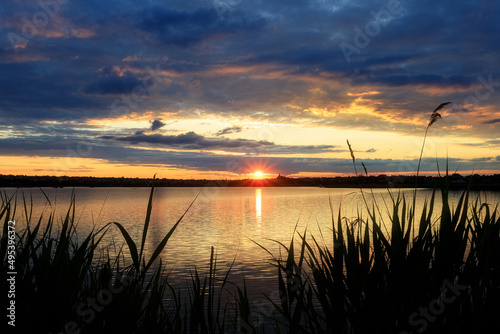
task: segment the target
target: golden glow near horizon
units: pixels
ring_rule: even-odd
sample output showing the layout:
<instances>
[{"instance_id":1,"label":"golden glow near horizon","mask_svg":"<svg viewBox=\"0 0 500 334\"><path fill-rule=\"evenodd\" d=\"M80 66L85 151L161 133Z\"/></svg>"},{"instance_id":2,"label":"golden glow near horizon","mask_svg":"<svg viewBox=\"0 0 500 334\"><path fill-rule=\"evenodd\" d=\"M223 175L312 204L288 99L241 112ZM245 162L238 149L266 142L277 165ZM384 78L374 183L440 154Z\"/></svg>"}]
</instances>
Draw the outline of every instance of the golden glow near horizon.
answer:
<instances>
[{"instance_id":1,"label":"golden glow near horizon","mask_svg":"<svg viewBox=\"0 0 500 334\"><path fill-rule=\"evenodd\" d=\"M122 177L149 177L158 173L167 178L231 179L248 178L258 179L276 177L278 173L285 174L278 167L270 165L274 158L279 157L296 161L302 160L311 162L315 159L350 159L345 139L349 139L358 161L378 159L409 160L418 159L422 143L423 136L384 131L363 131L355 129L340 129L323 126L263 123L259 129L258 123L240 123L236 120L231 124L241 124L241 131L223 136L210 135L210 131L205 131L205 137L215 140L241 139L259 141L265 141L284 147L298 147L274 152L259 151L241 152L237 149L229 151L223 149L199 150L200 154L210 153L214 156L232 156L236 159L248 157L262 162L253 162L249 165L243 165L243 170L199 170L191 168L184 168L174 164L169 165L169 156L194 151L181 148L168 148L151 145L145 146L140 144L123 146L133 149L158 152L158 156L164 156L164 164L147 163L146 159L143 164L130 164L86 157L85 154L62 157L26 156L3 156L0 162L1 174L91 176ZM444 130L437 127L430 128L424 149L424 158L447 157L459 157L463 159L476 159L477 163L466 169L458 165L451 167L459 172L472 171L488 173L499 171L483 168L484 157L500 157L500 147L488 144L479 137L458 137L459 130ZM287 173L291 176L317 176L340 175L352 173L331 171L319 172L303 170L297 173ZM307 149L297 150L304 146L324 145L326 143L333 148L317 152ZM212 134L223 125L218 119L215 123L207 122L203 125L206 130L212 129ZM186 133L176 124L167 134ZM408 170L389 170L385 173L412 173ZM195 120L184 121L195 128ZM374 168L367 162L367 167L370 172Z\"/></svg>"},{"instance_id":2,"label":"golden glow near horizon","mask_svg":"<svg viewBox=\"0 0 500 334\"><path fill-rule=\"evenodd\" d=\"M350 106L338 108L338 113L315 107L303 109L307 116L313 110L312 114L323 120L317 123L313 118L301 123L270 121L266 120L260 121L248 117L210 116L200 119L200 111L189 113L181 112L169 115L160 128L152 130L153 111L142 114L132 113L125 117L89 120L83 123L75 123L60 121L42 121L43 126L54 127L70 126L76 131L101 131L108 134L108 139L98 137L90 142L97 148L108 143L137 152L161 157L162 163L149 162L148 158L141 159L139 163L130 163L89 157L85 150L79 153L69 147L64 156L5 156L0 163L2 174L134 177L150 177L155 174L163 174L165 178L200 179L238 179L245 178L260 179L276 177L279 173L295 177L347 175L353 172L347 169L341 172L334 170L335 165L321 172L304 170L290 173L283 172L274 162L278 159L287 159L295 163L321 164L322 159L349 160L350 156L346 143L346 138L351 142L357 161L373 161L384 159L397 160L418 160L427 120L418 120L419 131L415 133L415 119L410 118L398 123L389 114L380 115L375 107L365 108L363 99L379 95L378 90L346 94L354 99ZM461 161L451 168L458 171L498 172L484 167L486 162L492 162L500 156L500 147L481 138L473 125L460 125L461 120L450 118L445 116L429 129L423 157L444 159L457 157L474 161L467 169L461 168ZM169 157L193 153L213 157L232 158L233 162L220 164L226 170L191 168L172 161ZM362 129L358 124L349 128L345 122L356 121L360 117L376 117L381 128ZM171 141L173 145L152 142L112 141L120 137L152 137ZM412 169L404 167L379 172L393 174L412 174ZM2 133L6 139L21 135L14 127ZM193 135L195 141L188 145L183 145L183 139ZM237 163L241 168L237 170L226 167ZM254 161L241 165L240 158ZM375 168L367 162L367 167L370 172ZM324 125L329 118L333 124Z\"/></svg>"}]
</instances>

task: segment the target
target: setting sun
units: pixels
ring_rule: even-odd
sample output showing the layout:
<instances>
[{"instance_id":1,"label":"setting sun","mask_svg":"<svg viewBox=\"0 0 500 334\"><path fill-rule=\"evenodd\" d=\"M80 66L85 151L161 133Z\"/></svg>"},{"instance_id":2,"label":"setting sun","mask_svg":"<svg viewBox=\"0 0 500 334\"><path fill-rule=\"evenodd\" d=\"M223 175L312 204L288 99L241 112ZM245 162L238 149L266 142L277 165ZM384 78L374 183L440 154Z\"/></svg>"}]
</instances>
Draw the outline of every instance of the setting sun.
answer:
<instances>
[{"instance_id":1,"label":"setting sun","mask_svg":"<svg viewBox=\"0 0 500 334\"><path fill-rule=\"evenodd\" d=\"M254 178L262 178L264 174L262 171L257 171L253 173Z\"/></svg>"}]
</instances>

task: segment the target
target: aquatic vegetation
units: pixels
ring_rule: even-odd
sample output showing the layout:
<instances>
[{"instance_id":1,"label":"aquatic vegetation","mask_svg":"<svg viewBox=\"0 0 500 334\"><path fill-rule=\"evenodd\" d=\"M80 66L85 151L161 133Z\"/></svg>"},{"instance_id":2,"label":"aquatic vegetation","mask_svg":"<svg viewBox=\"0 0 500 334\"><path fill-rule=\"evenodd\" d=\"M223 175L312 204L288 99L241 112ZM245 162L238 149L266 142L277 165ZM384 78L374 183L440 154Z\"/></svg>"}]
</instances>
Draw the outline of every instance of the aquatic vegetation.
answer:
<instances>
[{"instance_id":1,"label":"aquatic vegetation","mask_svg":"<svg viewBox=\"0 0 500 334\"><path fill-rule=\"evenodd\" d=\"M144 249L150 223L155 187L151 188L140 244L136 243L121 222L112 222L83 236L79 235L75 221L76 203L74 195L65 216L59 222L53 213L34 218L30 200L22 196L22 214L28 223L25 229L15 231L15 269L16 331L30 333L226 333L325 333L462 333L500 331L496 317L500 310L500 218L498 207L470 198L470 192L465 190L456 204L451 203L445 175L442 189L436 189L418 214L415 209L415 199L409 200L399 193L388 190L393 202L386 208L389 218L382 214L378 203L364 200L365 208L352 220L332 212L332 240L297 231L289 244L279 243L282 252L278 255L261 246L274 260L277 272L277 298L267 296L271 311L255 310L244 282L242 287L231 283L231 267L220 274L213 246L206 272L194 269L184 291L175 288L167 275L160 255L194 201L160 241L147 260ZM10 198L4 193L1 197L0 220L4 221L0 249L2 255L0 288L5 292L8 288L9 259L7 255L9 226L18 214L16 195ZM113 228L117 228L124 240L103 245L104 236ZM438 209L435 205L436 196L441 196L442 204ZM9 301L2 297L1 307L5 310ZM255 315L266 320L254 323ZM354 164L356 157L348 144Z\"/></svg>"},{"instance_id":2,"label":"aquatic vegetation","mask_svg":"<svg viewBox=\"0 0 500 334\"><path fill-rule=\"evenodd\" d=\"M433 221L435 191L418 217L412 214L414 210L407 202L404 196L393 197L390 233L382 231L383 224L374 207L368 211L368 219L349 220L338 215L337 219L332 221L333 237L330 244L322 244L314 237L306 238L306 233L299 234L300 252L294 255L294 241L287 247L282 246L287 258L277 260L280 270L280 288L281 304L275 304L277 311L282 317L282 326L291 332L304 333L326 332L351 333L379 332L388 333L459 333L486 332L488 328L500 329L500 325L495 317L500 310L500 219L497 209L478 202L470 203L468 190L464 192L457 205L451 209L448 199L448 190L441 189L443 204L438 221Z\"/></svg>"},{"instance_id":3,"label":"aquatic vegetation","mask_svg":"<svg viewBox=\"0 0 500 334\"><path fill-rule=\"evenodd\" d=\"M115 221L83 237L78 235L75 217L75 201L74 196L64 218L59 225L52 212L48 217L41 216L35 221L31 214L32 209L23 194L24 211L27 225L21 232L18 228L15 243L15 280L16 332L24 333L159 333L209 331L213 333L222 332L232 324L223 323L227 317L221 313L228 305L224 304L218 291L224 289L225 280L220 288L213 248L209 271L203 275L194 269L190 296L185 298L172 288L167 279L162 262L158 257L189 208L178 220L157 246L150 259L145 260L143 251L151 214L154 187L152 187L147 209L141 247L137 246L123 226ZM0 218L3 222L3 232L0 247L2 254L6 254L8 222L16 220L16 197L9 198L3 194ZM122 245L101 245L105 234L114 226L118 227L130 252L132 263L128 266ZM2 280L0 288L7 292L7 273L13 271L8 268L8 258L4 256L0 265ZM102 249L118 248L117 256L112 257ZM7 309L9 300L2 298L1 307ZM166 303L167 295L171 301ZM3 326L9 326L4 321Z\"/></svg>"}]
</instances>

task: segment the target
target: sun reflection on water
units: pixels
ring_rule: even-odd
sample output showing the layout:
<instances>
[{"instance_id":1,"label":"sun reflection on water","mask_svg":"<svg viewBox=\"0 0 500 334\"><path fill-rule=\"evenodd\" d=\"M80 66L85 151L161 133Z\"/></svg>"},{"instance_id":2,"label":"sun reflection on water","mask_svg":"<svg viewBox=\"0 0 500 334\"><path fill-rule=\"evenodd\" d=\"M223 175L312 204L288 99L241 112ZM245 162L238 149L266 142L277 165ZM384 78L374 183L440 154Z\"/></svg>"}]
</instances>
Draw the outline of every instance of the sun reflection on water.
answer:
<instances>
[{"instance_id":1,"label":"sun reflection on water","mask_svg":"<svg viewBox=\"0 0 500 334\"><path fill-rule=\"evenodd\" d=\"M262 190L259 188L257 188L255 193L256 199L256 213L257 231L260 232L261 232L262 220L262 204L261 206L262 198Z\"/></svg>"}]
</instances>

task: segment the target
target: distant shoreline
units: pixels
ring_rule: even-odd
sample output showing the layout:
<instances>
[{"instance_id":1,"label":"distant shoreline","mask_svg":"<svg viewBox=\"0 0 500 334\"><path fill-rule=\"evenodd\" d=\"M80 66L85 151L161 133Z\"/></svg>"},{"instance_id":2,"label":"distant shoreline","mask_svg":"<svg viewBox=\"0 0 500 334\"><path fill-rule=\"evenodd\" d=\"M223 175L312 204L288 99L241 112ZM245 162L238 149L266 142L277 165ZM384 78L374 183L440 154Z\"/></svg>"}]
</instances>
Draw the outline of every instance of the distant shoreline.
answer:
<instances>
[{"instance_id":1,"label":"distant shoreline","mask_svg":"<svg viewBox=\"0 0 500 334\"><path fill-rule=\"evenodd\" d=\"M157 187L305 187L344 188L414 188L416 184L418 188L432 188L441 186L445 182L443 177L427 176L419 176L417 181L415 176L390 176L382 174L375 176L318 177L291 178L282 176L276 178L260 179L220 180L176 179L155 179L153 184ZM151 187L153 183L153 178L76 177L58 176L0 175L0 188L5 188L60 187ZM457 174L452 174L448 179L449 189L466 189L470 183L472 190L493 190L500 191L500 174L488 175L472 175L464 176Z\"/></svg>"}]
</instances>

